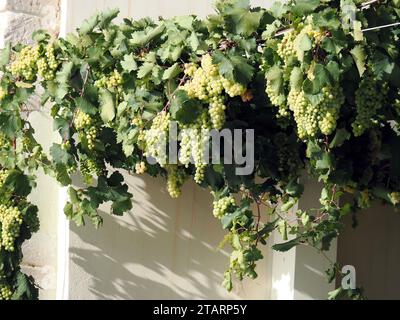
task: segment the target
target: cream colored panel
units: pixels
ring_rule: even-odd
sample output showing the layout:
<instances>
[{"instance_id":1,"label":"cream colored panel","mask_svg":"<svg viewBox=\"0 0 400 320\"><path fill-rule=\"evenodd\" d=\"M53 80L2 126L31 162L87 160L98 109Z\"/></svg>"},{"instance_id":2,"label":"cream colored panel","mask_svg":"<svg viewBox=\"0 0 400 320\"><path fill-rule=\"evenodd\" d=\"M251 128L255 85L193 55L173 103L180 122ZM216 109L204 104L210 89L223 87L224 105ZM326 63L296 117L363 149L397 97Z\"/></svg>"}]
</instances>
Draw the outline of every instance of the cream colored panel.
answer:
<instances>
[{"instance_id":1,"label":"cream colored panel","mask_svg":"<svg viewBox=\"0 0 400 320\"><path fill-rule=\"evenodd\" d=\"M70 260L70 299L267 299L269 295L269 252L263 252L266 258L259 266L260 279L238 284L234 293L228 294L221 285L224 270L229 262L228 252L217 248L224 235L219 222L212 216L211 199L209 193L190 183L184 189L183 196L178 200L172 200L164 189L165 181L161 179L125 177L135 197L133 211L120 218L108 216L109 209L105 206L103 214L105 221L103 229L95 230L89 226L82 229L71 225Z\"/></svg>"}]
</instances>

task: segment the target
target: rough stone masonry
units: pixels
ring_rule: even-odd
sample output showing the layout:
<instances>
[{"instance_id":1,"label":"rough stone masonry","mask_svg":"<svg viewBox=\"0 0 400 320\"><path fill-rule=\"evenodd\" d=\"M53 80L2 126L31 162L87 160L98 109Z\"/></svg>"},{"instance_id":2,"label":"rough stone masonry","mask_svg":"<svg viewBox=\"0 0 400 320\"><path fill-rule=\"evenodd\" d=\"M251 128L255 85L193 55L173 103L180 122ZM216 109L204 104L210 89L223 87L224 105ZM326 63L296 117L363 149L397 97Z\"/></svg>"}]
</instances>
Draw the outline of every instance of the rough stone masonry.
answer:
<instances>
[{"instance_id":1,"label":"rough stone masonry","mask_svg":"<svg viewBox=\"0 0 400 320\"><path fill-rule=\"evenodd\" d=\"M29 42L31 37L32 32L38 29L45 29L57 34L59 27L59 0L0 0L0 48L4 46L8 41L17 42L15 41Z\"/></svg>"}]
</instances>

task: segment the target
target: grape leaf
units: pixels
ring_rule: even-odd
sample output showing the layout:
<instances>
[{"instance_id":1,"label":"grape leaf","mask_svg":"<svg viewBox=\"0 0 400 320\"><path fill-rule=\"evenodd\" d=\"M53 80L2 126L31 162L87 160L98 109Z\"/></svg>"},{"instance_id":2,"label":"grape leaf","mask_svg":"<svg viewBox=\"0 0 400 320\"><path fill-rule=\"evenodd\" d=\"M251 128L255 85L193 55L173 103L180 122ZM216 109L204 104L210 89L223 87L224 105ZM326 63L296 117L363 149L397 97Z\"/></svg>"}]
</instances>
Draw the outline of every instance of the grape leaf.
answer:
<instances>
[{"instance_id":1,"label":"grape leaf","mask_svg":"<svg viewBox=\"0 0 400 320\"><path fill-rule=\"evenodd\" d=\"M13 170L9 172L7 177L3 184L2 189L11 191L12 193L17 195L21 197L25 197L29 195L32 189L29 178L22 172L18 170Z\"/></svg>"},{"instance_id":2,"label":"grape leaf","mask_svg":"<svg viewBox=\"0 0 400 320\"><path fill-rule=\"evenodd\" d=\"M337 62L334 61L330 61L326 66L326 70L330 72L329 73L334 82L338 82L340 78L340 68Z\"/></svg>"},{"instance_id":3,"label":"grape leaf","mask_svg":"<svg viewBox=\"0 0 400 320\"><path fill-rule=\"evenodd\" d=\"M213 55L213 62L219 66L219 71L221 75L228 79L232 81L234 81L234 77L233 70L234 72L234 67L232 63L224 54L219 51L216 51Z\"/></svg>"},{"instance_id":4,"label":"grape leaf","mask_svg":"<svg viewBox=\"0 0 400 320\"><path fill-rule=\"evenodd\" d=\"M302 71L299 67L294 67L291 73L290 80L290 86L296 90L298 90L301 88L303 81L304 75ZM282 79L282 73L280 76L280 79Z\"/></svg>"},{"instance_id":5,"label":"grape leaf","mask_svg":"<svg viewBox=\"0 0 400 320\"><path fill-rule=\"evenodd\" d=\"M175 18L175 22L181 27L184 29L191 30L193 30L193 26L194 18L193 16L181 16Z\"/></svg>"},{"instance_id":6,"label":"grape leaf","mask_svg":"<svg viewBox=\"0 0 400 320\"><path fill-rule=\"evenodd\" d=\"M279 99L278 103L282 103L284 102L286 98L284 92L283 83L284 85L283 73L281 69L277 66L274 66L268 70L266 77L268 81L268 85L271 91L273 92L274 96L278 97Z\"/></svg>"},{"instance_id":7,"label":"grape leaf","mask_svg":"<svg viewBox=\"0 0 400 320\"><path fill-rule=\"evenodd\" d=\"M197 51L200 45L200 42L195 32L192 32L188 40L188 42L193 51Z\"/></svg>"},{"instance_id":8,"label":"grape leaf","mask_svg":"<svg viewBox=\"0 0 400 320\"><path fill-rule=\"evenodd\" d=\"M39 289L34 285L34 281L32 277L26 275L19 271L18 270L16 277L16 290L13 294L12 299L15 300L35 300L38 295L39 291Z\"/></svg>"},{"instance_id":9,"label":"grape leaf","mask_svg":"<svg viewBox=\"0 0 400 320\"><path fill-rule=\"evenodd\" d=\"M357 45L350 51L352 55L358 69L360 76L362 76L366 70L366 58L364 50L362 46L361 45Z\"/></svg>"},{"instance_id":10,"label":"grape leaf","mask_svg":"<svg viewBox=\"0 0 400 320\"><path fill-rule=\"evenodd\" d=\"M337 29L341 26L341 22L338 18L337 13L337 11L333 9L327 9L322 12L318 12L318 13L312 15L313 17L313 24L317 27L329 29L331 31Z\"/></svg>"},{"instance_id":11,"label":"grape leaf","mask_svg":"<svg viewBox=\"0 0 400 320\"><path fill-rule=\"evenodd\" d=\"M351 135L346 129L342 128L337 130L334 138L331 143L329 147L332 148L339 147L343 145L345 141L349 139L351 136Z\"/></svg>"},{"instance_id":12,"label":"grape leaf","mask_svg":"<svg viewBox=\"0 0 400 320\"><path fill-rule=\"evenodd\" d=\"M115 107L114 98L110 91L104 89L100 91L100 103L101 117L104 123L107 123L115 119Z\"/></svg>"},{"instance_id":13,"label":"grape leaf","mask_svg":"<svg viewBox=\"0 0 400 320\"><path fill-rule=\"evenodd\" d=\"M73 66L73 63L69 61L68 62L64 62L62 67L60 71L57 73L56 77L56 81L60 84L66 86L68 81L70 80Z\"/></svg>"},{"instance_id":14,"label":"grape leaf","mask_svg":"<svg viewBox=\"0 0 400 320\"><path fill-rule=\"evenodd\" d=\"M91 32L98 26L100 19L100 13L97 13L84 21L78 29L79 33L83 35Z\"/></svg>"},{"instance_id":15,"label":"grape leaf","mask_svg":"<svg viewBox=\"0 0 400 320\"><path fill-rule=\"evenodd\" d=\"M138 78L141 79L145 77L150 74L155 66L155 64L154 63L146 62L139 68L138 74Z\"/></svg>"},{"instance_id":16,"label":"grape leaf","mask_svg":"<svg viewBox=\"0 0 400 320\"><path fill-rule=\"evenodd\" d=\"M68 163L71 158L71 156L66 150L62 149L60 145L58 144L53 144L53 145L50 149L50 153L52 157L54 162L57 164L64 164L64 165L68 164Z\"/></svg>"},{"instance_id":17,"label":"grape leaf","mask_svg":"<svg viewBox=\"0 0 400 320\"><path fill-rule=\"evenodd\" d=\"M355 41L361 41L365 38L364 37L362 30L362 24L361 22L356 20L357 21L353 21L353 36Z\"/></svg>"},{"instance_id":18,"label":"grape leaf","mask_svg":"<svg viewBox=\"0 0 400 320\"><path fill-rule=\"evenodd\" d=\"M254 67L248 64L248 60L236 54L230 53L226 55L219 51L216 51L213 56L214 63L219 65L220 74L229 80L237 82L241 84L246 85L250 82L254 74Z\"/></svg>"},{"instance_id":19,"label":"grape leaf","mask_svg":"<svg viewBox=\"0 0 400 320\"><path fill-rule=\"evenodd\" d=\"M230 10L225 16L224 14L224 19L226 23L227 28L234 33L246 36L252 35L258 28L260 24L261 19L263 15L263 12L251 12L246 8L242 9L237 7Z\"/></svg>"},{"instance_id":20,"label":"grape leaf","mask_svg":"<svg viewBox=\"0 0 400 320\"><path fill-rule=\"evenodd\" d=\"M108 27L112 21L113 20L119 15L120 11L118 8L110 8L112 9L105 10L100 14L99 19L98 27L103 29Z\"/></svg>"},{"instance_id":21,"label":"grape leaf","mask_svg":"<svg viewBox=\"0 0 400 320\"><path fill-rule=\"evenodd\" d=\"M75 99L76 106L82 111L85 113L92 115L95 115L97 112L97 108L88 100L84 97L79 97Z\"/></svg>"},{"instance_id":22,"label":"grape leaf","mask_svg":"<svg viewBox=\"0 0 400 320\"><path fill-rule=\"evenodd\" d=\"M388 56L380 52L376 52L373 56L371 60L372 60L371 63L372 69L375 75L377 80L381 80L390 75L393 71L395 66L394 62L392 62Z\"/></svg>"},{"instance_id":23,"label":"grape leaf","mask_svg":"<svg viewBox=\"0 0 400 320\"><path fill-rule=\"evenodd\" d=\"M9 63L11 54L11 43L7 43L7 44L4 48L0 50L0 69L1 69Z\"/></svg>"},{"instance_id":24,"label":"grape leaf","mask_svg":"<svg viewBox=\"0 0 400 320\"><path fill-rule=\"evenodd\" d=\"M296 4L292 7L291 8L291 12L296 15L298 16L302 16L308 13L310 13L312 12L319 7L320 3L320 0L298 0L294 3Z\"/></svg>"},{"instance_id":25,"label":"grape leaf","mask_svg":"<svg viewBox=\"0 0 400 320\"><path fill-rule=\"evenodd\" d=\"M274 17L278 19L281 18L284 14L288 12L288 6L285 4L279 1L275 1L270 8L270 11Z\"/></svg>"},{"instance_id":26,"label":"grape leaf","mask_svg":"<svg viewBox=\"0 0 400 320\"><path fill-rule=\"evenodd\" d=\"M175 95L175 97L171 103L170 112L173 118L178 121L184 124L188 124L193 123L197 120L200 115L202 110L202 106L200 101L196 100L190 99L185 91L179 90Z\"/></svg>"},{"instance_id":27,"label":"grape leaf","mask_svg":"<svg viewBox=\"0 0 400 320\"><path fill-rule=\"evenodd\" d=\"M124 56L124 60L121 63L122 68L126 71L129 72L134 71L138 69L138 67L137 63L133 54L129 54Z\"/></svg>"},{"instance_id":28,"label":"grape leaf","mask_svg":"<svg viewBox=\"0 0 400 320\"><path fill-rule=\"evenodd\" d=\"M254 73L254 67L249 64L248 63L248 59L246 59L240 56L234 55L230 57L234 68L234 79L241 84L246 85L252 80Z\"/></svg>"},{"instance_id":29,"label":"grape leaf","mask_svg":"<svg viewBox=\"0 0 400 320\"><path fill-rule=\"evenodd\" d=\"M182 70L178 63L176 63L170 67L165 71L163 75L162 80L169 80L174 78L181 73Z\"/></svg>"},{"instance_id":30,"label":"grape leaf","mask_svg":"<svg viewBox=\"0 0 400 320\"><path fill-rule=\"evenodd\" d=\"M0 114L0 127L3 133L10 138L14 138L17 133L21 130L22 123L21 118L17 116L13 113L5 112L1 113Z\"/></svg>"},{"instance_id":31,"label":"grape leaf","mask_svg":"<svg viewBox=\"0 0 400 320\"><path fill-rule=\"evenodd\" d=\"M311 39L307 36L309 35L305 34L303 36L302 34L298 40L298 49L299 49L304 52L307 51L311 50L312 46L312 44Z\"/></svg>"},{"instance_id":32,"label":"grape leaf","mask_svg":"<svg viewBox=\"0 0 400 320\"><path fill-rule=\"evenodd\" d=\"M150 42L154 40L164 32L165 28L166 28L164 24L161 24L155 28L149 29L151 30L142 31L138 31L133 33L131 38L130 43L131 44L135 46L142 47L146 45Z\"/></svg>"},{"instance_id":33,"label":"grape leaf","mask_svg":"<svg viewBox=\"0 0 400 320\"><path fill-rule=\"evenodd\" d=\"M297 246L301 244L300 240L302 239L297 238L284 243L278 244L273 245L273 250L281 252L286 252Z\"/></svg>"}]
</instances>

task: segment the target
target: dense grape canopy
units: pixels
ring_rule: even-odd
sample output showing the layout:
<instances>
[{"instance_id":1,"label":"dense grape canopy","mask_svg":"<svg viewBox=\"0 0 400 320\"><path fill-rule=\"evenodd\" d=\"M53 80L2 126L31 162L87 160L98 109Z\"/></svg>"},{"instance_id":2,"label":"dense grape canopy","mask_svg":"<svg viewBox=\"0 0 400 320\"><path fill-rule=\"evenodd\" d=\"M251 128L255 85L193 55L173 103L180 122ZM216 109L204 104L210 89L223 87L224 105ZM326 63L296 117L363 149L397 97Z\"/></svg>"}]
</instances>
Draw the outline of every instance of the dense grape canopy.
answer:
<instances>
[{"instance_id":1,"label":"dense grape canopy","mask_svg":"<svg viewBox=\"0 0 400 320\"><path fill-rule=\"evenodd\" d=\"M81 226L89 219L98 228L103 221L98 209L104 203L111 202L112 214L120 215L132 209L132 196L120 172L165 177L167 190L173 198L180 197L183 184L191 178L202 187L211 191L215 199L213 213L228 233L223 243L232 246L231 260L222 285L232 291L234 279L256 278L256 262L263 258L260 249L275 229L282 235L282 243L272 246L277 251L287 251L296 246L307 245L321 252L329 249L331 241L340 234L342 217L367 207L376 200L398 207L400 203L400 139L398 134L400 114L399 32L397 28L379 29L363 33L362 29L386 25L400 20L400 1L378 1L366 6L361 1L299 0L274 4L270 9L250 8L246 0L218 0L215 13L203 20L190 16L154 21L147 19L135 21L126 18L121 25L112 24L119 11L113 10L97 14L64 39L54 39L41 30L33 34L34 45L8 45L0 55L0 299L34 299L39 294L34 281L20 271L22 243L38 230L37 208L27 200L35 181L35 173L41 168L69 188L70 201L65 208L65 215ZM211 129L255 129L255 169L251 175L240 176L235 173L240 164L209 164L203 144L210 139L205 133ZM42 103L51 106L51 116L63 142L53 145L48 156L34 137L34 131L26 116L29 111L29 96L40 91ZM304 210L296 207L304 188L300 183L305 176L317 177L323 184L319 208ZM173 130L173 123L177 123L179 156L176 162L170 163L164 151L169 145L162 140ZM330 298L362 298L360 291L339 288L330 294ZM72 186L71 174L82 173L86 186L78 189ZM342 276L339 266L334 265L327 273L331 282ZM145 157L151 157L155 162L147 162Z\"/></svg>"}]
</instances>

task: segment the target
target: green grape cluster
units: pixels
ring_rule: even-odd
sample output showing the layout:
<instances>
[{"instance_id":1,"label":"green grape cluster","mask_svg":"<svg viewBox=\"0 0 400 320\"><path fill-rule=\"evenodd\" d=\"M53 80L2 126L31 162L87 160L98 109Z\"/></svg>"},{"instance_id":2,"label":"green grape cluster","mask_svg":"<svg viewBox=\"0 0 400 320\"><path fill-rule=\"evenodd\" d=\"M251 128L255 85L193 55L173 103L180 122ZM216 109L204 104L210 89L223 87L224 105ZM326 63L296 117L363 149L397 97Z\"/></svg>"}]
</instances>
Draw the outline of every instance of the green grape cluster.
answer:
<instances>
[{"instance_id":1,"label":"green grape cluster","mask_svg":"<svg viewBox=\"0 0 400 320\"><path fill-rule=\"evenodd\" d=\"M288 181L296 176L302 166L302 162L300 158L298 150L295 148L296 144L292 145L289 141L287 136L283 133L278 133L274 138L274 145L276 146L277 164L277 168L280 176L282 180Z\"/></svg>"},{"instance_id":2,"label":"green grape cluster","mask_svg":"<svg viewBox=\"0 0 400 320\"><path fill-rule=\"evenodd\" d=\"M393 192L390 194L390 198L393 204L396 205L400 203L400 192Z\"/></svg>"},{"instance_id":3,"label":"green grape cluster","mask_svg":"<svg viewBox=\"0 0 400 320\"><path fill-rule=\"evenodd\" d=\"M78 130L82 130L92 125L92 119L89 114L84 113L82 110L78 109L76 112L74 120L74 124L76 129Z\"/></svg>"},{"instance_id":4,"label":"green grape cluster","mask_svg":"<svg viewBox=\"0 0 400 320\"><path fill-rule=\"evenodd\" d=\"M240 239L237 244L232 241L232 246L236 249L231 253L230 260L230 271L236 275L240 281L246 276L252 279L256 279L258 275L255 270L257 261L263 258L261 252L255 245L251 243L251 236L248 231L244 231L244 232L240 234ZM228 290L231 288L231 284L227 281L224 281L224 284Z\"/></svg>"},{"instance_id":5,"label":"green grape cluster","mask_svg":"<svg viewBox=\"0 0 400 320\"><path fill-rule=\"evenodd\" d=\"M385 101L385 96L388 91L388 85L378 86L376 83L371 77L367 77L362 79L358 89L355 96L355 100L357 111L356 118L352 125L354 136L361 136L364 132L377 124L377 120L375 118L377 111L381 108Z\"/></svg>"},{"instance_id":6,"label":"green grape cluster","mask_svg":"<svg viewBox=\"0 0 400 320\"><path fill-rule=\"evenodd\" d=\"M10 147L11 143L10 139L7 138L4 134L0 133L0 149L6 148Z\"/></svg>"},{"instance_id":7,"label":"green grape cluster","mask_svg":"<svg viewBox=\"0 0 400 320\"><path fill-rule=\"evenodd\" d=\"M86 132L85 139L86 137L87 143L89 150L93 150L95 147L95 143L97 136L98 132L96 127L95 126L91 126Z\"/></svg>"},{"instance_id":8,"label":"green grape cluster","mask_svg":"<svg viewBox=\"0 0 400 320\"><path fill-rule=\"evenodd\" d=\"M227 196L229 197L224 197L220 199L213 202L213 214L216 218L220 219L228 213L229 213L232 208L237 205L236 204L235 199L231 196Z\"/></svg>"},{"instance_id":9,"label":"green grape cluster","mask_svg":"<svg viewBox=\"0 0 400 320\"><path fill-rule=\"evenodd\" d=\"M246 91L246 87L238 83L233 82L225 78L219 74L218 66L213 64L211 55L207 54L202 57L200 68L193 64L187 64L185 70L185 74L193 78L182 87L191 98L196 98L209 104L209 113L213 127L218 130L222 129L223 125L225 122L225 112L226 108L225 103L224 91L231 98L243 95Z\"/></svg>"},{"instance_id":10,"label":"green grape cluster","mask_svg":"<svg viewBox=\"0 0 400 320\"><path fill-rule=\"evenodd\" d=\"M135 166L135 167L136 174L140 174L139 175L143 174L147 171L147 167L145 162L142 161L142 162L137 163Z\"/></svg>"},{"instance_id":11,"label":"green grape cluster","mask_svg":"<svg viewBox=\"0 0 400 320\"><path fill-rule=\"evenodd\" d=\"M299 138L303 139L307 137L315 137L320 132L325 135L329 135L335 130L340 109L344 101L344 96L342 90L338 87L333 88L327 87L322 88L322 96L319 102L314 105L309 101L304 92L294 89L291 90L288 97L288 104L291 111L293 111L295 120L296 121Z\"/></svg>"},{"instance_id":12,"label":"green grape cluster","mask_svg":"<svg viewBox=\"0 0 400 320\"><path fill-rule=\"evenodd\" d=\"M80 161L80 170L83 176L89 181L91 181L93 176L101 176L103 173L105 168L104 167L104 163L98 160L91 158L87 158Z\"/></svg>"},{"instance_id":13,"label":"green grape cluster","mask_svg":"<svg viewBox=\"0 0 400 320\"><path fill-rule=\"evenodd\" d=\"M28 81L32 81L35 77L37 72L37 63L40 57L40 46L26 46L21 50L17 56L15 61L11 65L10 69L12 74L17 77L21 77Z\"/></svg>"},{"instance_id":14,"label":"green grape cluster","mask_svg":"<svg viewBox=\"0 0 400 320\"><path fill-rule=\"evenodd\" d=\"M42 57L37 61L37 65L38 73L43 79L48 80L46 81L53 80L55 77L56 71L59 65L59 64L56 59L54 46L52 44L48 44L45 49L44 57Z\"/></svg>"},{"instance_id":15,"label":"green grape cluster","mask_svg":"<svg viewBox=\"0 0 400 320\"><path fill-rule=\"evenodd\" d=\"M314 43L315 44L319 44L324 40L326 36L326 32L324 30L320 29L314 29L314 26L311 24L313 23L309 23L304 26L304 24L301 24L298 26L303 27L301 31L300 30L300 35L305 34L307 34L309 37ZM299 40L301 40L301 36L296 38Z\"/></svg>"},{"instance_id":16,"label":"green grape cluster","mask_svg":"<svg viewBox=\"0 0 400 320\"><path fill-rule=\"evenodd\" d=\"M95 142L97 137L98 131L95 125L91 116L78 109L75 116L74 121L75 128L79 131L80 131L79 134L81 138L86 139L89 150L93 150L95 147Z\"/></svg>"},{"instance_id":17,"label":"green grape cluster","mask_svg":"<svg viewBox=\"0 0 400 320\"><path fill-rule=\"evenodd\" d=\"M0 300L11 300L13 293L10 287L8 286L1 286L0 289Z\"/></svg>"},{"instance_id":18,"label":"green grape cluster","mask_svg":"<svg viewBox=\"0 0 400 320\"><path fill-rule=\"evenodd\" d=\"M209 138L209 131L208 129L198 125L191 125L193 126L186 127L181 131L180 152L179 159L180 163L187 168L190 164L192 159L195 166L196 170L194 177L195 183L201 184L204 179L205 169L207 166L207 162L205 158L205 147L208 146Z\"/></svg>"},{"instance_id":19,"label":"green grape cluster","mask_svg":"<svg viewBox=\"0 0 400 320\"><path fill-rule=\"evenodd\" d=\"M3 169L1 170L0 171L0 187L1 187L7 178L8 176L8 170Z\"/></svg>"},{"instance_id":20,"label":"green grape cluster","mask_svg":"<svg viewBox=\"0 0 400 320\"><path fill-rule=\"evenodd\" d=\"M210 101L209 112L214 129L215 128L218 130L222 129L222 128L226 121L226 114L225 116L226 105L224 104L224 100L222 96L217 96L210 99Z\"/></svg>"},{"instance_id":21,"label":"green grape cluster","mask_svg":"<svg viewBox=\"0 0 400 320\"><path fill-rule=\"evenodd\" d=\"M0 102L5 99L7 95L7 91L4 89L0 87Z\"/></svg>"},{"instance_id":22,"label":"green grape cluster","mask_svg":"<svg viewBox=\"0 0 400 320\"><path fill-rule=\"evenodd\" d=\"M192 63L186 63L184 66L184 72L186 76L193 77L198 68L197 68L196 64Z\"/></svg>"},{"instance_id":23,"label":"green grape cluster","mask_svg":"<svg viewBox=\"0 0 400 320\"><path fill-rule=\"evenodd\" d=\"M278 107L278 117L281 118L285 118L289 116L290 115L286 102L285 96L280 94L278 95L275 90L272 86L271 82L267 78L266 92L269 98L272 105Z\"/></svg>"},{"instance_id":24,"label":"green grape cluster","mask_svg":"<svg viewBox=\"0 0 400 320\"><path fill-rule=\"evenodd\" d=\"M143 121L142 117L138 116L136 116L132 119L131 124L137 127L143 127Z\"/></svg>"},{"instance_id":25,"label":"green grape cluster","mask_svg":"<svg viewBox=\"0 0 400 320\"><path fill-rule=\"evenodd\" d=\"M294 42L298 34L294 31L290 31L290 32L285 33L282 39L278 44L277 49L277 54L287 63L288 61L291 57L296 55L296 50L294 44Z\"/></svg>"},{"instance_id":26,"label":"green grape cluster","mask_svg":"<svg viewBox=\"0 0 400 320\"><path fill-rule=\"evenodd\" d=\"M7 251L13 252L15 248L14 247L15 240L19 235L20 231L20 227L23 223L22 216L20 211L17 207L13 207L4 205L0 205L0 212L1 234L1 244L5 249Z\"/></svg>"},{"instance_id":27,"label":"green grape cluster","mask_svg":"<svg viewBox=\"0 0 400 320\"><path fill-rule=\"evenodd\" d=\"M123 78L119 71L115 69L112 73L108 76L103 75L100 79L95 82L95 86L98 88L105 88L115 92L122 93L123 89L122 84L123 86Z\"/></svg>"},{"instance_id":28,"label":"green grape cluster","mask_svg":"<svg viewBox=\"0 0 400 320\"><path fill-rule=\"evenodd\" d=\"M166 165L167 177L167 188L168 192L172 198L179 198L182 192L182 187L185 182L187 178L187 176L183 169L181 168L177 165L168 165L167 167Z\"/></svg>"},{"instance_id":29,"label":"green grape cluster","mask_svg":"<svg viewBox=\"0 0 400 320\"><path fill-rule=\"evenodd\" d=\"M276 51L280 58L284 61L285 68L286 70L288 66L290 61L293 57L297 57L300 60L302 60L302 50L297 50L300 46L300 41L302 41L305 35L311 40L313 47L320 45L326 36L326 32L323 30L314 26L311 20L304 22L299 23L296 28L285 33L281 40L277 45L277 49Z\"/></svg>"},{"instance_id":30,"label":"green grape cluster","mask_svg":"<svg viewBox=\"0 0 400 320\"><path fill-rule=\"evenodd\" d=\"M180 133L180 145L179 158L179 162L187 168L189 167L191 160L192 152L191 148L192 142L192 132L193 131L188 128L183 128Z\"/></svg>"},{"instance_id":31,"label":"green grape cluster","mask_svg":"<svg viewBox=\"0 0 400 320\"><path fill-rule=\"evenodd\" d=\"M167 162L167 150L166 150L168 134L170 126L170 119L171 117L169 113L165 111L161 111L153 120L152 125L150 129L145 131L145 138L144 136L145 144L145 150L144 155L147 157L151 157L155 159L160 165L162 168Z\"/></svg>"}]
</instances>

